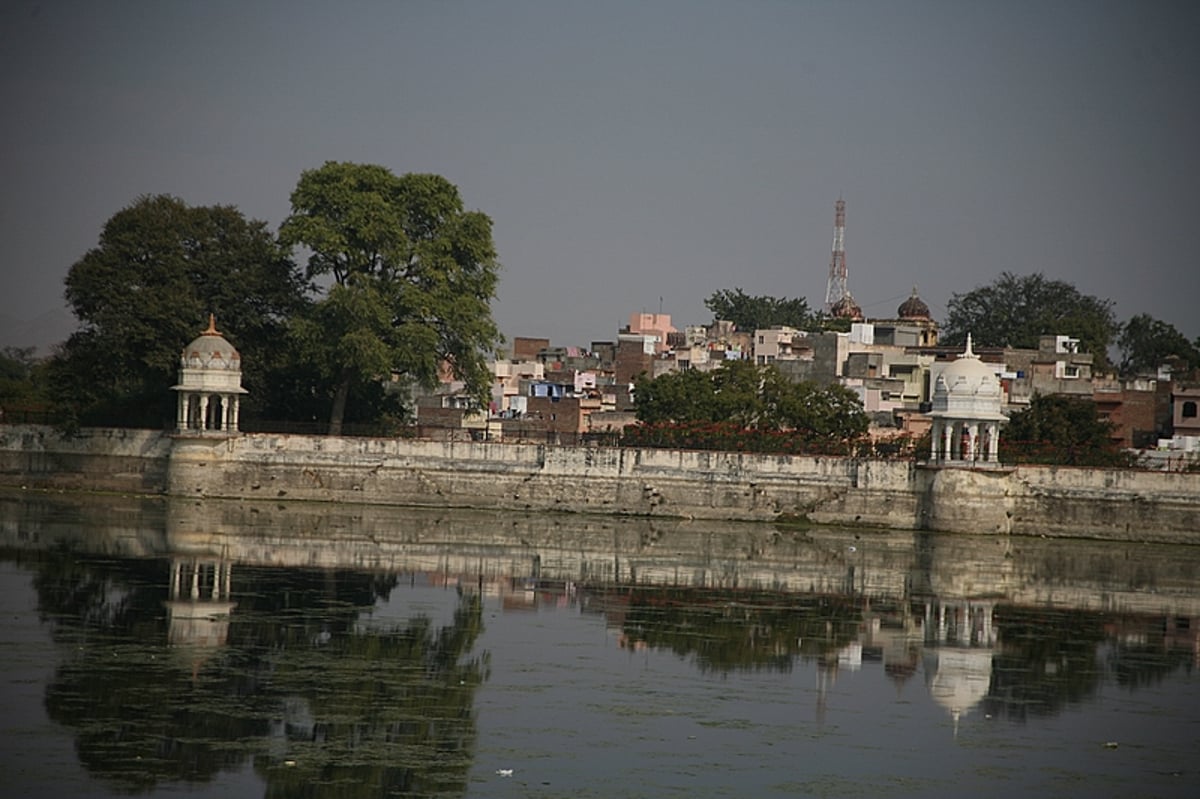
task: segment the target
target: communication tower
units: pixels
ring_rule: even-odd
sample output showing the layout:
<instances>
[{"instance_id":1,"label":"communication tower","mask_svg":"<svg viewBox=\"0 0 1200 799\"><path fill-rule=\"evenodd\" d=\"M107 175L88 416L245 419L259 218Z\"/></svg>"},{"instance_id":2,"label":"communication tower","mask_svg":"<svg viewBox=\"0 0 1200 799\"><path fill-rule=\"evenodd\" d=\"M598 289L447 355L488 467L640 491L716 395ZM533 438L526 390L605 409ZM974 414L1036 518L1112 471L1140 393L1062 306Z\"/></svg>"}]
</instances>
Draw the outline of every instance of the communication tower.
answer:
<instances>
[{"instance_id":1,"label":"communication tower","mask_svg":"<svg viewBox=\"0 0 1200 799\"><path fill-rule=\"evenodd\" d=\"M839 198L835 205L835 223L832 247L832 251L825 304L825 313L831 313L835 304L848 296L847 278L848 274L845 258L845 202Z\"/></svg>"}]
</instances>

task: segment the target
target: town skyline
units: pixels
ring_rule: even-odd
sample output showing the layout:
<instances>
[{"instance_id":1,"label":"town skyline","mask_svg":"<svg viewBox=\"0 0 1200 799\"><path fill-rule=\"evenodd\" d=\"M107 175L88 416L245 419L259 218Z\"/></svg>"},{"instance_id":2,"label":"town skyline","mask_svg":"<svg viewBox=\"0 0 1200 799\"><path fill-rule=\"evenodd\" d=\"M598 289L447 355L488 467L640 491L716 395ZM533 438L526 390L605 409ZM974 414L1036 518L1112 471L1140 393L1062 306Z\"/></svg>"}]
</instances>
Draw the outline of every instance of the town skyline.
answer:
<instances>
[{"instance_id":1,"label":"town skyline","mask_svg":"<svg viewBox=\"0 0 1200 799\"><path fill-rule=\"evenodd\" d=\"M1200 173L1200 116L1189 99L1200 84L1200 56L1186 37L1200 22L1200 7L1165 1L1151 15L1135 3L1050 5L910 3L607 4L603 7L528 0L507 4L364 3L339 16L320 3L81 6L13 3L0 12L0 94L15 121L2 132L9 176L0 206L0 254L6 290L0 298L2 344L27 347L10 329L57 313L59 336L74 328L62 300L65 272L96 243L104 221L141 196L166 193L193 205L233 205L275 230L288 213L288 196L302 172L332 159L379 164L395 172L437 172L458 186L467 206L491 216L502 269L493 315L505 337L541 336L573 347L612 337L632 312L660 310L687 325L710 321L702 301L723 288L823 304L837 197L846 199L848 287L867 316L888 316L915 286L940 321L950 297L986 284L1002 273L1040 273L1112 302L1119 321L1144 312L1200 337L1200 274L1188 234L1200 208L1190 177ZM332 66L308 54L337 52Z\"/></svg>"}]
</instances>

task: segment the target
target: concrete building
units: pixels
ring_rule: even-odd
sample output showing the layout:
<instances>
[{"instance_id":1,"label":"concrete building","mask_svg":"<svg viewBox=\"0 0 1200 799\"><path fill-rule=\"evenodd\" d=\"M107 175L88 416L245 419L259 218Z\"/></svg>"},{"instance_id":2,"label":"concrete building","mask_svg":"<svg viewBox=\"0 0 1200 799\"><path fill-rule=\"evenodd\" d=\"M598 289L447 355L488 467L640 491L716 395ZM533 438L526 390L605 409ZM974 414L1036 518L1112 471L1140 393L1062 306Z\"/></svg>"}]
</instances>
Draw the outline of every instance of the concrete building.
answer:
<instances>
[{"instance_id":1,"label":"concrete building","mask_svg":"<svg viewBox=\"0 0 1200 799\"><path fill-rule=\"evenodd\" d=\"M514 337L512 350L511 359L516 362L537 360L539 353L550 346L549 338Z\"/></svg>"},{"instance_id":2,"label":"concrete building","mask_svg":"<svg viewBox=\"0 0 1200 799\"><path fill-rule=\"evenodd\" d=\"M669 350L668 341L670 334L678 332L671 322L671 318L668 313L631 313L629 324L621 333L640 335L654 338L654 350L656 354L665 352Z\"/></svg>"},{"instance_id":3,"label":"concrete building","mask_svg":"<svg viewBox=\"0 0 1200 799\"><path fill-rule=\"evenodd\" d=\"M1188 450L1200 450L1200 386L1192 386L1176 385L1172 391L1172 423L1174 438L1179 444L1178 448Z\"/></svg>"},{"instance_id":4,"label":"concrete building","mask_svg":"<svg viewBox=\"0 0 1200 799\"><path fill-rule=\"evenodd\" d=\"M1037 350L1014 348L1004 348L1003 357L1006 368L1007 405L1013 410L1020 410L1028 406L1034 394L1049 395L1063 395L1090 398L1093 393L1092 376L1093 354L1079 351L1079 339L1063 335L1042 335Z\"/></svg>"},{"instance_id":5,"label":"concrete building","mask_svg":"<svg viewBox=\"0 0 1200 799\"><path fill-rule=\"evenodd\" d=\"M1095 379L1093 383L1093 399L1100 417L1113 425L1111 441L1118 446L1126 448L1142 448L1155 446L1160 433L1160 406L1164 405L1157 380L1149 379L1138 379L1125 381L1114 379Z\"/></svg>"},{"instance_id":6,"label":"concrete building","mask_svg":"<svg viewBox=\"0 0 1200 799\"><path fill-rule=\"evenodd\" d=\"M653 364L657 350L657 336L629 333L621 333L618 338L615 366L615 382L614 386L615 400L615 411L631 410L634 406L632 391L634 379L641 374L651 375L653 371Z\"/></svg>"},{"instance_id":7,"label":"concrete building","mask_svg":"<svg viewBox=\"0 0 1200 799\"><path fill-rule=\"evenodd\" d=\"M543 363L535 359L524 360L498 360L491 363L491 368L493 379L491 405L489 409L492 414L499 414L510 410L514 398L522 395L522 386L535 381L545 380L545 368Z\"/></svg>"},{"instance_id":8,"label":"concrete building","mask_svg":"<svg viewBox=\"0 0 1200 799\"><path fill-rule=\"evenodd\" d=\"M756 364L762 366L785 360L813 360L813 348L808 333L786 326L777 326L764 329L758 329L754 331L753 357Z\"/></svg>"}]
</instances>

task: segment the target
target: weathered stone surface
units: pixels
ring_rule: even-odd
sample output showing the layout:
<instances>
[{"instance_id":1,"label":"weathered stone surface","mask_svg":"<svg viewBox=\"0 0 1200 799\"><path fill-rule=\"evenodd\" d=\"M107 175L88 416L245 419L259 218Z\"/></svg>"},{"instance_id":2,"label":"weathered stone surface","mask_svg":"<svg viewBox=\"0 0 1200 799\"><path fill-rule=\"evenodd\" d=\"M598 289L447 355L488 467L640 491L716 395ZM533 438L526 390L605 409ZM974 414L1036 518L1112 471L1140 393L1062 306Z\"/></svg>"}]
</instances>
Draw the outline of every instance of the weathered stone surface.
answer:
<instances>
[{"instance_id":1,"label":"weathered stone surface","mask_svg":"<svg viewBox=\"0 0 1200 799\"><path fill-rule=\"evenodd\" d=\"M793 516L824 524L859 524L897 529L950 531L984 534L1049 535L1200 544L1200 474L1024 466L1005 469L968 469L925 466L906 461L667 450L274 435L174 436L153 431L91 430L66 438L47 428L0 426L0 482L11 485L160 493L181 497L319 501L385 505L572 512L669 518L763 521Z\"/></svg>"}]
</instances>

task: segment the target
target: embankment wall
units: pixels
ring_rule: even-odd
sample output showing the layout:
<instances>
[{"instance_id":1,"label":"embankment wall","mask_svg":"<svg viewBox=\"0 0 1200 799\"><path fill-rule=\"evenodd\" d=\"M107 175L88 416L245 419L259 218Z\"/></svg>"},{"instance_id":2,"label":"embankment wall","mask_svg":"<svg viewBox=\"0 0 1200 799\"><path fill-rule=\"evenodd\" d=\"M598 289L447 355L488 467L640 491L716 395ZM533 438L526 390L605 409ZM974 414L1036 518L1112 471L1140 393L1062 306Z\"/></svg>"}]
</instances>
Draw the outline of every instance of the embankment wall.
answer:
<instances>
[{"instance_id":1,"label":"embankment wall","mask_svg":"<svg viewBox=\"0 0 1200 799\"><path fill-rule=\"evenodd\" d=\"M0 426L0 482L33 487L162 493L183 497L313 501L762 521L798 516L821 524L862 524L901 529L1058 536L1200 544L1200 474L1051 467L972 469L933 467L910 462L834 457L802 457L716 452L252 434L233 437L177 436L154 431L90 430L66 438L47 428Z\"/></svg>"}]
</instances>

